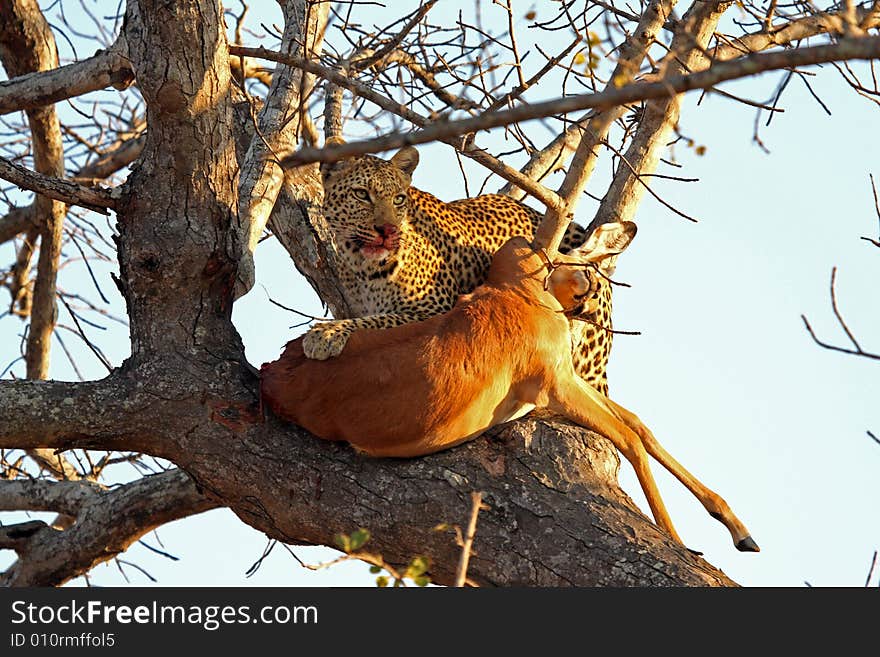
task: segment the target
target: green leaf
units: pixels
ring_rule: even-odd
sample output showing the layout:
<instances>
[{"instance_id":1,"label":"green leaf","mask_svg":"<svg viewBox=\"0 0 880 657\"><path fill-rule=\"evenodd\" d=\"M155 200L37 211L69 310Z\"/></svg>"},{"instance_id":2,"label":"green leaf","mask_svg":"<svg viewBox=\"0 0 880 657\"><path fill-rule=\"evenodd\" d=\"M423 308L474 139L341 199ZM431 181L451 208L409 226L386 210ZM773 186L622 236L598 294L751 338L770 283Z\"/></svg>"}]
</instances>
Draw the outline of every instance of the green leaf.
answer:
<instances>
[{"instance_id":1,"label":"green leaf","mask_svg":"<svg viewBox=\"0 0 880 657\"><path fill-rule=\"evenodd\" d=\"M374 565L369 567L369 572L372 574L377 574L381 572L382 568L379 566Z\"/></svg>"},{"instance_id":2,"label":"green leaf","mask_svg":"<svg viewBox=\"0 0 880 657\"><path fill-rule=\"evenodd\" d=\"M333 540L334 544L342 551L348 553L351 551L351 540L349 536L345 534L340 534L334 535Z\"/></svg>"},{"instance_id":3,"label":"green leaf","mask_svg":"<svg viewBox=\"0 0 880 657\"><path fill-rule=\"evenodd\" d=\"M389 582L388 577L384 576L380 576L376 578L376 586L382 588L387 587Z\"/></svg>"},{"instance_id":4,"label":"green leaf","mask_svg":"<svg viewBox=\"0 0 880 657\"><path fill-rule=\"evenodd\" d=\"M427 569L429 568L430 564L429 560L425 557L421 556L416 556L409 565L407 571L407 576L411 578L415 578L424 574Z\"/></svg>"},{"instance_id":5,"label":"green leaf","mask_svg":"<svg viewBox=\"0 0 880 657\"><path fill-rule=\"evenodd\" d=\"M430 578L426 575L420 575L420 576L413 578L414 583L419 587L423 587L430 583Z\"/></svg>"},{"instance_id":6,"label":"green leaf","mask_svg":"<svg viewBox=\"0 0 880 657\"><path fill-rule=\"evenodd\" d=\"M354 551L360 549L368 540L369 542L371 536L369 531L364 528L360 528L351 534L350 538L349 551Z\"/></svg>"}]
</instances>

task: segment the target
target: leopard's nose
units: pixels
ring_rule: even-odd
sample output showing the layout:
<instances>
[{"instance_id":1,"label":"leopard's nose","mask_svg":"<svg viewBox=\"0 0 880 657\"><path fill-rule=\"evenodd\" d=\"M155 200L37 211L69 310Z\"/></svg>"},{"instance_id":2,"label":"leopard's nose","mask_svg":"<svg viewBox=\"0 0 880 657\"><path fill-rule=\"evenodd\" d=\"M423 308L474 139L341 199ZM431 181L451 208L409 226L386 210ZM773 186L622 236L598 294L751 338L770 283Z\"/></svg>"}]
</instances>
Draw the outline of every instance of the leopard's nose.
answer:
<instances>
[{"instance_id":1,"label":"leopard's nose","mask_svg":"<svg viewBox=\"0 0 880 657\"><path fill-rule=\"evenodd\" d=\"M383 237L387 237L392 235L398 231L397 227L389 223L385 223L380 225L375 225L374 228L377 232L377 233Z\"/></svg>"}]
</instances>

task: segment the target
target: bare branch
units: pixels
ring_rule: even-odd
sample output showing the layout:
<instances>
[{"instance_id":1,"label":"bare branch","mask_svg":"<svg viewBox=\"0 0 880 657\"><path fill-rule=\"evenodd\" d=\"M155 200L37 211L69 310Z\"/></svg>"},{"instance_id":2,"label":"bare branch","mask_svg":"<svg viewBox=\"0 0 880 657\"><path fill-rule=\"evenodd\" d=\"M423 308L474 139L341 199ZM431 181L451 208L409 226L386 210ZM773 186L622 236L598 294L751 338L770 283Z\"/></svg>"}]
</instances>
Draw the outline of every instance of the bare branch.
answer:
<instances>
[{"instance_id":1,"label":"bare branch","mask_svg":"<svg viewBox=\"0 0 880 657\"><path fill-rule=\"evenodd\" d=\"M778 46L783 46L813 36L826 33L839 34L843 32L844 20L840 14L821 12L798 19L785 22L778 27L735 38L728 39L729 43L715 46L702 55L694 65L694 70L703 70L713 61L725 61L734 59L748 53L752 53ZM875 4L873 11L857 6L856 13L863 21L862 29L868 29L880 26L880 12Z\"/></svg>"},{"instance_id":2,"label":"bare branch","mask_svg":"<svg viewBox=\"0 0 880 657\"><path fill-rule=\"evenodd\" d=\"M78 205L106 215L108 209L116 208L116 201L110 190L99 186L89 187L67 180L44 175L27 169L0 157L0 177L20 187L43 195L70 205Z\"/></svg>"},{"instance_id":3,"label":"bare branch","mask_svg":"<svg viewBox=\"0 0 880 657\"><path fill-rule=\"evenodd\" d=\"M179 470L173 470L156 475L149 476L119 487L85 502L79 510L78 521L65 531L55 531L44 525L28 527L29 535L19 538L15 547L20 559L0 576L0 585L15 586L38 586L59 585L118 555L148 532L165 523L215 508L218 504L202 494L187 474Z\"/></svg>"},{"instance_id":4,"label":"bare branch","mask_svg":"<svg viewBox=\"0 0 880 657\"><path fill-rule=\"evenodd\" d=\"M830 344L821 340L817 337L807 319L804 315L801 315L805 327L816 344L822 347L830 350L848 354L855 355L872 359L880 360L880 354L876 354L863 351L859 349L851 349Z\"/></svg>"},{"instance_id":5,"label":"bare branch","mask_svg":"<svg viewBox=\"0 0 880 657\"><path fill-rule=\"evenodd\" d=\"M51 511L76 516L85 505L95 503L105 491L104 487L85 481L61 481L55 482L36 479L19 479L10 481L0 481L0 511Z\"/></svg>"},{"instance_id":6,"label":"bare branch","mask_svg":"<svg viewBox=\"0 0 880 657\"><path fill-rule=\"evenodd\" d=\"M668 135L677 123L680 115L681 96L676 95L645 102L636 132L625 154L621 155L617 171L587 230L592 230L606 222L632 220L645 190L658 198L641 177L655 172L663 149L668 141ZM729 1L709 3L694 3L675 28L673 39L668 53L659 66L666 76L679 75L693 71L713 35L721 17L730 5ZM693 221L695 219L661 201L662 203L681 216Z\"/></svg>"},{"instance_id":7,"label":"bare branch","mask_svg":"<svg viewBox=\"0 0 880 657\"><path fill-rule=\"evenodd\" d=\"M133 81L133 75L130 65L121 52L121 47L117 46L108 50L102 51L87 59L58 68L25 74L5 81L0 81L0 115L16 111L36 108L112 86L118 89L124 89Z\"/></svg>"},{"instance_id":8,"label":"bare branch","mask_svg":"<svg viewBox=\"0 0 880 657\"><path fill-rule=\"evenodd\" d=\"M877 561L878 555L878 551L875 550L873 554L872 560L869 569L865 582L865 587L868 587L872 578Z\"/></svg>"},{"instance_id":9,"label":"bare branch","mask_svg":"<svg viewBox=\"0 0 880 657\"><path fill-rule=\"evenodd\" d=\"M57 277L66 205L38 195L32 205L33 223L41 238L36 278L31 302L30 321L25 354L26 374L29 379L44 379L48 377L51 341L57 317L55 302ZM14 0L0 7L3 26L0 30L0 57L6 70L14 74L20 74L25 71L44 71L57 68L59 63L54 36L37 3L32 0ZM64 174L64 161L60 125L54 105L27 110L36 172L32 175L45 176L45 180L56 181ZM2 165L11 164L3 160Z\"/></svg>"},{"instance_id":10,"label":"bare branch","mask_svg":"<svg viewBox=\"0 0 880 657\"><path fill-rule=\"evenodd\" d=\"M563 166L568 157L580 144L584 144L584 150L597 148L609 126L623 114L625 109L622 105L616 108L605 108L611 115L601 119L606 126L591 125L596 119L595 112L590 112L567 128L544 148L532 155L529 161L521 170L525 175L539 181L543 179L556 168ZM624 83L631 82L639 69L658 32L672 13L677 0L653 0L644 10L636 28L627 38L619 50L617 64L604 91L611 91ZM500 191L516 198L521 196L506 185ZM585 138L589 140L596 140L592 144L583 142Z\"/></svg>"},{"instance_id":11,"label":"bare branch","mask_svg":"<svg viewBox=\"0 0 880 657\"><path fill-rule=\"evenodd\" d=\"M875 212L877 216L880 222L880 198L878 198L878 191L872 174L869 174L869 178L871 183ZM860 239L867 241L880 248L880 236L877 240L864 236ZM878 231L878 235L880 235L880 231Z\"/></svg>"},{"instance_id":12,"label":"bare branch","mask_svg":"<svg viewBox=\"0 0 880 657\"><path fill-rule=\"evenodd\" d=\"M461 547L461 554L455 576L454 587L461 587L465 586L467 571L476 530L478 515L480 510L489 508L482 504L482 492L473 492L471 495L471 511L467 528Z\"/></svg>"},{"instance_id":13,"label":"bare branch","mask_svg":"<svg viewBox=\"0 0 880 657\"><path fill-rule=\"evenodd\" d=\"M10 240L26 230L33 227L32 218L32 211L29 206L24 208L14 208L6 215L0 218L0 244Z\"/></svg>"},{"instance_id":14,"label":"bare branch","mask_svg":"<svg viewBox=\"0 0 880 657\"><path fill-rule=\"evenodd\" d=\"M306 148L281 160L284 167L292 167L314 162L330 162L365 153L371 153L463 135L478 131L558 114L593 108L602 109L696 89L710 88L722 82L755 75L767 71L851 59L872 59L880 57L880 37L867 37L826 45L777 52L754 54L732 61L717 64L702 72L671 77L661 82L631 84L594 94L585 94L519 107L489 115L437 124L420 131L404 135L393 135L321 149Z\"/></svg>"},{"instance_id":15,"label":"bare branch","mask_svg":"<svg viewBox=\"0 0 880 657\"><path fill-rule=\"evenodd\" d=\"M277 161L281 155L294 149L299 137L301 121L314 80L302 70L281 63L274 73L266 102L259 114L255 132L241 167L239 187L239 220L247 240L239 273L236 296L241 296L252 287L254 278L252 255L261 237L284 181L284 173ZM329 11L329 3L314 3L308 0L287 0L282 3L285 20L285 27L281 49L291 55L297 53L305 60L320 54Z\"/></svg>"},{"instance_id":16,"label":"bare branch","mask_svg":"<svg viewBox=\"0 0 880 657\"><path fill-rule=\"evenodd\" d=\"M127 418L139 415L158 403L157 397L135 393L124 379L109 377L101 381L76 383L20 380L14 381L0 380L0 449L25 449L40 448L67 449L73 447L146 452L144 439L156 448L157 427L146 425L132 432L133 427L129 427ZM141 438L128 440L139 434Z\"/></svg>"},{"instance_id":17,"label":"bare branch","mask_svg":"<svg viewBox=\"0 0 880 657\"><path fill-rule=\"evenodd\" d=\"M21 553L26 547L28 541L37 533L48 527L47 523L37 520L12 525L0 526L0 549L10 549Z\"/></svg>"},{"instance_id":18,"label":"bare branch","mask_svg":"<svg viewBox=\"0 0 880 657\"><path fill-rule=\"evenodd\" d=\"M87 181L93 183L107 178L135 161L141 155L145 142L145 137L141 135L123 140L96 159L80 169L73 178L75 181L83 183Z\"/></svg>"},{"instance_id":19,"label":"bare branch","mask_svg":"<svg viewBox=\"0 0 880 657\"><path fill-rule=\"evenodd\" d=\"M593 115L586 123L582 124L580 139L565 177L559 189L561 204L556 207L549 207L535 235L534 243L536 247L543 248L552 259L562 239L579 200L593 171L599 155L599 146L605 139L612 124L623 113L623 105ZM621 48L621 56L605 89L607 93L632 82L646 53L658 25L662 24L670 14L675 3L662 0L657 0L645 11L636 30L636 36L628 38Z\"/></svg>"},{"instance_id":20,"label":"bare branch","mask_svg":"<svg viewBox=\"0 0 880 657\"><path fill-rule=\"evenodd\" d=\"M421 115L406 106L376 92L371 88L336 71L309 60L289 56L262 48L248 48L231 44L230 53L247 55L287 64L315 74L327 80L334 85L344 88L384 109L401 117L420 127L426 127L436 123L429 118ZM457 135L438 139L451 145L464 155L474 160L547 205L557 203L558 199L555 193L513 168L505 164L487 152L479 148L469 140L463 141Z\"/></svg>"}]
</instances>

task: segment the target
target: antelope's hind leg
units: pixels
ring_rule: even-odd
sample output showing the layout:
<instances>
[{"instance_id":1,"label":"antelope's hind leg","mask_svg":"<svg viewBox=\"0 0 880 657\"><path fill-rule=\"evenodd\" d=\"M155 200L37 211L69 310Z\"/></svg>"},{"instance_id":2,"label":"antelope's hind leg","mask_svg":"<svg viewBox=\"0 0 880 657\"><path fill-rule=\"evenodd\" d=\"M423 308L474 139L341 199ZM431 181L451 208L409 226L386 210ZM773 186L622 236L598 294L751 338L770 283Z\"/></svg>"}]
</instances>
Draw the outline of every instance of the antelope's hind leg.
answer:
<instances>
[{"instance_id":1,"label":"antelope's hind leg","mask_svg":"<svg viewBox=\"0 0 880 657\"><path fill-rule=\"evenodd\" d=\"M633 466L656 523L665 530L679 543L684 544L674 527L657 488L656 483L650 470L648 454L639 435L619 417L608 403L608 399L593 389L571 370L569 374L560 377L550 400L550 409L587 428L594 430L609 438L615 446Z\"/></svg>"},{"instance_id":2,"label":"antelope's hind leg","mask_svg":"<svg viewBox=\"0 0 880 657\"><path fill-rule=\"evenodd\" d=\"M609 399L606 401L617 415L634 431L638 434L647 452L677 478L701 503L710 515L724 524L730 533L736 548L741 551L759 552L760 548L752 538L745 526L732 511L724 499L708 488L694 476L663 448L651 432L635 414Z\"/></svg>"}]
</instances>

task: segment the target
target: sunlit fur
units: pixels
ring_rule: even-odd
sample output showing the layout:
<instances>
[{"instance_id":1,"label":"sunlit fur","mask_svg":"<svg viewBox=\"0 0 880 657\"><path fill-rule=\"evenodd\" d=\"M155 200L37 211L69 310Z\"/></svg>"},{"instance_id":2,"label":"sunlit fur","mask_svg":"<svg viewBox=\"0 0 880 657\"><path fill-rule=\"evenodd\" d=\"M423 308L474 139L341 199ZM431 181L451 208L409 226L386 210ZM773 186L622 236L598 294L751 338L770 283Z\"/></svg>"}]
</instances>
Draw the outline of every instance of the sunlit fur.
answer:
<instances>
[{"instance_id":1,"label":"sunlit fur","mask_svg":"<svg viewBox=\"0 0 880 657\"><path fill-rule=\"evenodd\" d=\"M487 281L445 313L426 320L386 329L362 329L353 333L340 356L322 361L306 359L299 339L288 344L279 360L262 367L262 397L272 412L325 439L348 441L358 450L372 456L415 457L448 448L475 437L495 425L520 416L534 408L546 408L608 437L633 465L657 523L680 542L648 468L648 453L658 460L698 497L706 509L725 524L739 549L758 549L745 528L721 498L701 484L663 449L637 417L585 383L575 372L569 347L572 338L564 310L577 306L593 284L583 268L563 267L555 269L548 284L547 260L523 238L512 238L494 256Z\"/></svg>"},{"instance_id":2,"label":"sunlit fur","mask_svg":"<svg viewBox=\"0 0 880 657\"><path fill-rule=\"evenodd\" d=\"M388 160L368 154L322 165L324 194L323 211L337 250L338 280L349 306L351 317L314 325L304 340L304 349L312 358L323 359L338 355L352 331L367 328L385 328L423 319L449 310L461 294L470 292L485 280L492 256L511 236L531 237L543 214L509 196L488 194L447 202L410 185L419 160L418 150L406 146ZM611 284L600 277L588 306L591 310L572 324L572 356L580 376L596 389L607 394L606 368L611 346ZM380 226L392 226L400 232L395 250L363 248L378 239ZM573 222L567 231L560 249L564 254L582 246L589 236L585 230ZM429 175L436 176L436 164L430 160L421 166L435 168ZM614 263L604 262L605 273L611 275Z\"/></svg>"}]
</instances>

